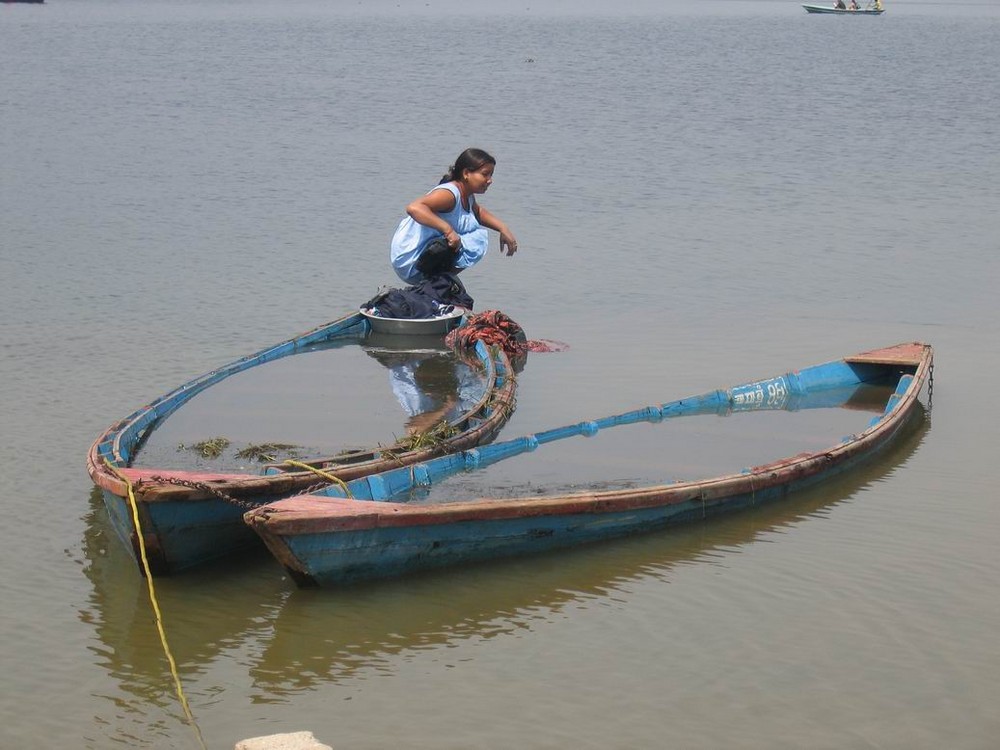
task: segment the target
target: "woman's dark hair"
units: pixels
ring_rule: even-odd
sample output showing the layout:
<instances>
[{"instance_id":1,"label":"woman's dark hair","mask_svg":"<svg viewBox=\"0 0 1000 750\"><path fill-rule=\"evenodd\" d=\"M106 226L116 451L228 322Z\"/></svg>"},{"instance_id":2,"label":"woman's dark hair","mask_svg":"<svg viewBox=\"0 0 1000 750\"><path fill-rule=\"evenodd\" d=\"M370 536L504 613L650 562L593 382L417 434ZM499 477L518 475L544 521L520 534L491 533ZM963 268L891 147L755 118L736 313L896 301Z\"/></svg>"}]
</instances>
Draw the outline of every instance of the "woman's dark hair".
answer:
<instances>
[{"instance_id":1,"label":"woman's dark hair","mask_svg":"<svg viewBox=\"0 0 1000 750\"><path fill-rule=\"evenodd\" d=\"M496 165L496 159L485 151L477 148L468 148L460 154L454 163L442 177L439 184L459 179L465 170L475 171L487 164Z\"/></svg>"}]
</instances>

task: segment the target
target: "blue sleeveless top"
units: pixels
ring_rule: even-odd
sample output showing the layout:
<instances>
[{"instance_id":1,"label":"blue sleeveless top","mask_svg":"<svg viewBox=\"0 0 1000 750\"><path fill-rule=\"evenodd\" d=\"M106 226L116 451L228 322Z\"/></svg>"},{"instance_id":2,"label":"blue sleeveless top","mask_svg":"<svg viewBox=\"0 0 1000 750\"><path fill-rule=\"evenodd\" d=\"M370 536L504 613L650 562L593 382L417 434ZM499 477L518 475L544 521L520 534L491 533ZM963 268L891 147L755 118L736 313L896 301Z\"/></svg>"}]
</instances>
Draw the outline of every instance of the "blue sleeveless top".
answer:
<instances>
[{"instance_id":1,"label":"blue sleeveless top","mask_svg":"<svg viewBox=\"0 0 1000 750\"><path fill-rule=\"evenodd\" d=\"M431 190L448 189L455 198L455 206L450 212L439 214L460 236L461 248L457 256L456 267L462 269L472 266L484 257L488 249L488 230L479 223L474 213L475 197L469 196L469 209L463 208L460 188L452 181L437 186ZM414 266L427 243L442 236L440 232L417 222L407 215L398 224L390 245L390 261L398 276L406 283L414 284L424 279Z\"/></svg>"}]
</instances>

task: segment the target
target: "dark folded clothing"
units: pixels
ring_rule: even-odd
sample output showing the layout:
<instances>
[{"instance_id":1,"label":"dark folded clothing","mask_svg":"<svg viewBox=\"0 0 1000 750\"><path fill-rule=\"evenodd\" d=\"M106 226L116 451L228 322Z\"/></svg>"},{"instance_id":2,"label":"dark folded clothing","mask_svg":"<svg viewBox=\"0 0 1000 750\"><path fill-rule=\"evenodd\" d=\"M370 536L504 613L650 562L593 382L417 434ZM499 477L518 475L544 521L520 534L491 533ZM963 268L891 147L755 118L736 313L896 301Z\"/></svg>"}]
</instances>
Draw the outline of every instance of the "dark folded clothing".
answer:
<instances>
[{"instance_id":1,"label":"dark folded clothing","mask_svg":"<svg viewBox=\"0 0 1000 750\"><path fill-rule=\"evenodd\" d=\"M456 275L447 273L432 276L419 284L400 289L390 289L377 295L361 306L365 309L370 310L381 317L408 319L424 319L437 317L449 313L457 306L472 311L474 301Z\"/></svg>"}]
</instances>

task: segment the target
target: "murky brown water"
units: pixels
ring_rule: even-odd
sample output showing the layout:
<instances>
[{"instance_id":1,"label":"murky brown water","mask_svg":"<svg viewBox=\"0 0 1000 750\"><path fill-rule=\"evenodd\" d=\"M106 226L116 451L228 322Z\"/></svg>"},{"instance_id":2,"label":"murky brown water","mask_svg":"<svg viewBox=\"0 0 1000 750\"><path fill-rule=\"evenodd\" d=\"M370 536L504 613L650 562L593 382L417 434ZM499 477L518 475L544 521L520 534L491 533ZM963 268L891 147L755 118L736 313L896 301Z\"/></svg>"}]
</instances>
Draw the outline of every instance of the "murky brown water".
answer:
<instances>
[{"instance_id":1,"label":"murky brown water","mask_svg":"<svg viewBox=\"0 0 1000 750\"><path fill-rule=\"evenodd\" d=\"M937 349L933 409L913 436L877 464L786 502L683 529L570 551L336 591L299 591L265 555L155 582L184 693L208 748L230 748L239 738L307 728L336 748L992 748L1000 735L998 547L993 467L1000 431L991 375L999 370L996 110L1000 17L992 4L894 4L881 19L815 19L792 3L651 4L626 10L544 3L498 16L481 4L410 11L386 3L350 9L319 3L48 2L42 6L5 6L0 18L1 216L4 227L0 393L4 497L1 746L199 748L178 702L141 578L118 545L83 468L87 446L108 423L194 376L350 311L390 280L386 243L403 207L472 142L495 152L499 169L484 203L511 223L522 248L513 260L494 254L464 279L480 309L500 307L535 336L568 342L568 352L530 356L504 438L661 402L900 341L927 340ZM207 425L178 413L160 435L162 456L218 426L239 441L284 440L322 447L387 440L407 419L383 364L356 348L317 354L316 366L253 405L259 382L209 396ZM753 461L757 451L829 436L804 412L644 425L563 446L529 471L558 482L649 481L655 454L677 461L661 470L686 475L706 455ZM486 474L476 488L520 487L524 476ZM844 409L834 433L867 416Z\"/></svg>"}]
</instances>

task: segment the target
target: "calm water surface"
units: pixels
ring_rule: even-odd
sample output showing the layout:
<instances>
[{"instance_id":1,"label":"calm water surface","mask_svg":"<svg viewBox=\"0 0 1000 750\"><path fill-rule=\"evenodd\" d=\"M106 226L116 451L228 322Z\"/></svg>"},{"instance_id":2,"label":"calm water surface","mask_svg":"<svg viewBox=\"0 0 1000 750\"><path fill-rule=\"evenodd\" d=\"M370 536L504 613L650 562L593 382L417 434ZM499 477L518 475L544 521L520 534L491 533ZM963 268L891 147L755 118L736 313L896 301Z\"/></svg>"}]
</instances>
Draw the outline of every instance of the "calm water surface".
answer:
<instances>
[{"instance_id":1,"label":"calm water surface","mask_svg":"<svg viewBox=\"0 0 1000 750\"><path fill-rule=\"evenodd\" d=\"M266 556L156 582L166 627L192 713L208 748L230 748L242 737L307 729L337 748L996 748L1000 731L999 511L992 469L1000 440L993 376L1000 368L1000 217L999 8L995 3L893 2L882 18L810 18L795 2L590 3L433 3L54 0L0 8L0 275L0 419L3 499L0 747L200 748L178 702L141 579L113 537L83 465L88 444L109 423L191 377L348 312L391 281L386 244L407 200L431 186L461 148L478 144L498 156L496 182L482 202L509 222L522 248L513 260L494 254L464 278L480 309L502 308L533 336L568 342L568 351L529 358L505 437L680 397L899 341L925 340L937 349L933 407L923 425L892 453L868 469L784 503L703 525L574 551L338 591L299 591ZM364 437L370 411L390 433L402 423L383 366L358 355L312 373L287 399L306 411L311 387L339 414L337 441ZM322 413L302 427L322 434ZM780 442L790 433L762 424ZM611 456L629 456L612 438Z\"/></svg>"},{"instance_id":2,"label":"calm water surface","mask_svg":"<svg viewBox=\"0 0 1000 750\"><path fill-rule=\"evenodd\" d=\"M452 420L476 407L486 393L485 371L474 361L468 364L445 344L443 336L423 337L372 334L317 347L240 372L199 394L159 424L144 441L132 465L208 471L256 471L254 455L264 460L332 456L347 450L387 445L410 433L424 431L442 419Z\"/></svg>"}]
</instances>

